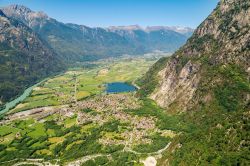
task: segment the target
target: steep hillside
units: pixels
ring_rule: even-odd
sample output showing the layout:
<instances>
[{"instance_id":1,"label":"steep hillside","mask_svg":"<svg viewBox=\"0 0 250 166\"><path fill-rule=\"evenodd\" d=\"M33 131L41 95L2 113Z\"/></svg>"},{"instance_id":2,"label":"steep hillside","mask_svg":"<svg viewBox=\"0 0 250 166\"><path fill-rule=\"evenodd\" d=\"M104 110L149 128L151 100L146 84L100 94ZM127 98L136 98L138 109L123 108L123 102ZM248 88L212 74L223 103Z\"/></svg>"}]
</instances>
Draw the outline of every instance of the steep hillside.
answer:
<instances>
[{"instance_id":1,"label":"steep hillside","mask_svg":"<svg viewBox=\"0 0 250 166\"><path fill-rule=\"evenodd\" d=\"M249 129L250 91L250 86L249 82L250 74L250 15L250 1L240 0L221 0L217 7L211 14L195 31L193 35L184 46L175 53L171 58L159 60L158 65L154 66L138 83L143 86L140 91L140 95L147 95L153 99L169 113L178 113L182 112L183 120L194 125L194 126L189 132L181 134L177 140L171 145L172 153L165 154L165 158L160 161L160 164L181 165L249 165L249 133L247 130Z\"/></svg>"},{"instance_id":2,"label":"steep hillside","mask_svg":"<svg viewBox=\"0 0 250 166\"><path fill-rule=\"evenodd\" d=\"M150 94L150 97L155 100L163 107L168 108L174 104L180 106L180 111L186 110L188 105L192 105L197 102L192 100L197 95L199 88L203 88L204 81L208 81L207 74L210 69L218 70L217 73L221 70L225 70L228 68L240 68L244 72L249 72L249 38L250 34L249 27L250 22L249 15L249 2L237 1L222 1L213 12L197 29L185 45L172 56L163 69L158 71L159 83L154 92ZM216 82L216 86L220 82L214 75L211 81ZM209 97L211 93L205 93L204 99Z\"/></svg>"},{"instance_id":3,"label":"steep hillside","mask_svg":"<svg viewBox=\"0 0 250 166\"><path fill-rule=\"evenodd\" d=\"M0 81L0 105L14 97L23 91L25 87L26 87L34 83L38 80L62 69L62 62L58 58L57 54L53 52L51 48L42 40L28 27L21 22L8 18L0 9Z\"/></svg>"},{"instance_id":4,"label":"steep hillside","mask_svg":"<svg viewBox=\"0 0 250 166\"><path fill-rule=\"evenodd\" d=\"M163 28L148 32L148 31L140 29L114 30L111 28L92 28L80 25L72 24L65 24L47 16L44 12L35 12L23 6L16 5L12 5L2 9L6 15L21 21L31 28L47 41L58 54L63 56L66 60L91 60L111 56L119 56L123 54L141 54L158 50L169 52L173 52L174 51L184 44L187 39L186 34L179 33L172 30L168 30Z\"/></svg>"}]
</instances>

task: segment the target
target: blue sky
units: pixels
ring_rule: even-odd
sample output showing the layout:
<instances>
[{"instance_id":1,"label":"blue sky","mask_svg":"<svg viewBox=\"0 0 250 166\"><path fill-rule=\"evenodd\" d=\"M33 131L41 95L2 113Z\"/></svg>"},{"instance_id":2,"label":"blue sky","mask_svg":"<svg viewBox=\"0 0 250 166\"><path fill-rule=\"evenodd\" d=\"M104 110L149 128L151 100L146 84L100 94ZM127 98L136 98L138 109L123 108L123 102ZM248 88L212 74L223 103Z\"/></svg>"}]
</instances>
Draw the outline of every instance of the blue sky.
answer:
<instances>
[{"instance_id":1,"label":"blue sky","mask_svg":"<svg viewBox=\"0 0 250 166\"><path fill-rule=\"evenodd\" d=\"M35 11L43 11L53 18L66 23L75 23L95 27L105 27L115 25L133 25L137 24L143 26L154 26L158 25L167 26L188 26L194 28L198 26L211 12L216 6L219 0L0 0L0 6L2 7L11 4L21 4L26 6Z\"/></svg>"}]
</instances>

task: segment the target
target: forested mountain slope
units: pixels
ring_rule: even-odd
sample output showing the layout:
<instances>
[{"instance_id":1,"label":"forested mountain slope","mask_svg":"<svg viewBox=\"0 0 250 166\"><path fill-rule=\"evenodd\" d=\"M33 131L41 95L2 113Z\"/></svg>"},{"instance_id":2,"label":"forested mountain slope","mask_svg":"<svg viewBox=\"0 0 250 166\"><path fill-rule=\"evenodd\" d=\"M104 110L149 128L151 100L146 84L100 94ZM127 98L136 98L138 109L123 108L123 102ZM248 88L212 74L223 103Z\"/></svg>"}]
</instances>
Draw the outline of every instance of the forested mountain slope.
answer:
<instances>
[{"instance_id":1,"label":"forested mountain slope","mask_svg":"<svg viewBox=\"0 0 250 166\"><path fill-rule=\"evenodd\" d=\"M63 64L56 53L50 48L46 42L41 39L38 35L34 33L32 29L31 29L21 22L15 20L8 17L0 10L0 81L0 105L14 97L24 90L24 88L33 84L38 80L53 73L60 71L63 67Z\"/></svg>"},{"instance_id":2,"label":"forested mountain slope","mask_svg":"<svg viewBox=\"0 0 250 166\"><path fill-rule=\"evenodd\" d=\"M165 159L160 160L161 164L182 165L249 165L249 134L250 86L249 82L250 68L250 1L240 0L221 0L217 7L210 15L195 31L193 35L184 46L180 49L170 58L163 58L158 61L139 82L141 86L140 95L149 96L153 99L169 113L181 113L183 120L194 125L194 126L189 132L181 134L179 138L173 143L171 147L173 151L166 154Z\"/></svg>"},{"instance_id":3,"label":"forested mountain slope","mask_svg":"<svg viewBox=\"0 0 250 166\"><path fill-rule=\"evenodd\" d=\"M64 68L62 64L63 61L73 65L78 61L95 60L108 57L119 56L126 54L140 54L156 50L160 50L170 52L175 50L183 44L187 38L187 32L191 33L193 29L186 29L185 33L179 33L172 30L162 28L148 31L140 29L140 30L131 29L126 31L122 35L120 32L102 28L90 28L85 26L73 24L65 24L49 17L44 12L35 12L24 6L16 5L12 5L7 7L1 8L0 33L0 56L1 66L0 105L18 95L24 88L40 79Z\"/></svg>"},{"instance_id":4,"label":"forested mountain slope","mask_svg":"<svg viewBox=\"0 0 250 166\"><path fill-rule=\"evenodd\" d=\"M123 54L141 54L158 50L169 52L173 52L185 43L185 42L192 31L192 29L186 29L187 33L179 33L171 29L161 28L149 30L141 29L124 29L104 28L91 28L86 26L74 24L64 24L48 16L42 12L35 12L26 7L18 5L13 5L2 8L3 12L8 16L22 22L31 28L40 35L43 39L47 41L55 51L65 59L73 61L92 60L113 56L120 56Z\"/></svg>"},{"instance_id":5,"label":"forested mountain slope","mask_svg":"<svg viewBox=\"0 0 250 166\"><path fill-rule=\"evenodd\" d=\"M250 19L249 2L245 1L229 1L225 0L220 2L220 3L210 16L197 28L193 35L184 46L175 53L168 62L162 62L165 60L161 60L157 63L165 63L161 69L158 69L157 74L151 75L153 77L157 76L159 80L157 85L154 91L150 93L151 98L156 100L160 106L168 108L175 103L175 105L180 105L180 111L186 110L188 105L192 106L197 100L193 100L203 86L201 86L204 81L208 81L208 69L214 69L218 70L216 73L219 73L219 70L226 70L228 68L234 68L229 71L233 71L233 69L238 68L245 74L249 73L249 53L250 45L249 41L250 33L249 29ZM223 80L217 80L214 75L211 80L215 86ZM204 98L210 98L211 93L204 93Z\"/></svg>"}]
</instances>

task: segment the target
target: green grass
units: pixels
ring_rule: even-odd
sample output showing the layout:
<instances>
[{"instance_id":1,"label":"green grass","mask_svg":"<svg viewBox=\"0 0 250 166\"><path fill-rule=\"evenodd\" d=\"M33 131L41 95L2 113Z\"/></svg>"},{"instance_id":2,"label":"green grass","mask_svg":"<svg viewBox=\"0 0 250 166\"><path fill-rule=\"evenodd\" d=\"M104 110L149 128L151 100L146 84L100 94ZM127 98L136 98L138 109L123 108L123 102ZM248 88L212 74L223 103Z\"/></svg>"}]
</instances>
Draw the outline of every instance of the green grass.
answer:
<instances>
[{"instance_id":1,"label":"green grass","mask_svg":"<svg viewBox=\"0 0 250 166\"><path fill-rule=\"evenodd\" d=\"M26 102L22 104L25 104L25 106L20 108L16 108L12 110L11 109L11 113L14 113L23 111L35 108L50 106L56 106L60 104L61 103L54 98L49 98L42 100L33 100L29 98L29 101L24 101Z\"/></svg>"},{"instance_id":2,"label":"green grass","mask_svg":"<svg viewBox=\"0 0 250 166\"><path fill-rule=\"evenodd\" d=\"M17 132L18 130L12 127L6 126L0 126L0 136L4 136L9 134L15 131Z\"/></svg>"},{"instance_id":3,"label":"green grass","mask_svg":"<svg viewBox=\"0 0 250 166\"><path fill-rule=\"evenodd\" d=\"M53 129L48 129L47 131L47 135L50 137L52 137L56 136L55 130Z\"/></svg>"},{"instance_id":4,"label":"green grass","mask_svg":"<svg viewBox=\"0 0 250 166\"><path fill-rule=\"evenodd\" d=\"M42 136L45 136L46 135L46 131L44 127L44 124L40 123L36 123L36 124L33 125L35 126L30 127L34 130L27 134L27 135L33 138L38 138Z\"/></svg>"},{"instance_id":5,"label":"green grass","mask_svg":"<svg viewBox=\"0 0 250 166\"><path fill-rule=\"evenodd\" d=\"M76 117L72 117L74 118L67 118L64 122L64 126L67 128L72 126L76 124Z\"/></svg>"},{"instance_id":6,"label":"green grass","mask_svg":"<svg viewBox=\"0 0 250 166\"><path fill-rule=\"evenodd\" d=\"M31 147L36 148L42 147L46 146L46 142L37 142L33 144L32 143Z\"/></svg>"},{"instance_id":7,"label":"green grass","mask_svg":"<svg viewBox=\"0 0 250 166\"><path fill-rule=\"evenodd\" d=\"M81 100L87 97L92 95L101 94L104 90L104 84L110 82L132 82L142 76L147 70L156 60L147 60L143 58L135 58L131 60L126 59L122 59L112 62L114 63L106 62L92 69L85 70L83 69L78 69L66 72L50 79L43 83L38 87L33 90L30 96L26 98L23 102L10 111L13 113L23 111L35 108L49 106L55 106L70 103L74 98L74 91L75 81L77 78L77 100ZM99 72L104 69L108 72L100 75Z\"/></svg>"},{"instance_id":8,"label":"green grass","mask_svg":"<svg viewBox=\"0 0 250 166\"><path fill-rule=\"evenodd\" d=\"M126 163L131 164L130 160L137 160L132 163L139 163L136 155L122 152L124 145L103 145L98 141L103 137L114 139L123 139L120 134L128 128L120 128L125 125L114 119L109 119L103 125L92 123L81 125L77 124L75 116L68 118L64 117L62 121L58 118L59 114L55 114L44 118L45 122L40 123L31 119L13 122L14 130L7 126L3 126L3 130L0 130L0 134L8 134L12 139L4 145L0 142L0 149L4 152L0 152L0 161L6 161L18 158L42 158L50 160L55 158L60 159L62 163L66 161L70 161L76 159L85 155L89 155L98 153L111 154L115 161L110 161L104 157L99 157L94 160L94 164L101 165L105 164L112 165ZM74 98L75 80L77 80L77 99L82 100L89 96L103 93L105 87L102 85L108 82L132 82L143 75L154 61L141 58L130 60L120 60L113 63L106 62L90 70L79 69L75 69L50 79L33 90L30 96L22 103L12 110L12 112L17 112L44 106L70 104ZM135 116L153 116L157 118L166 115L152 102L147 103L150 107L146 109L131 110L127 111ZM21 137L17 139L14 133L5 133L9 130L16 131L21 131ZM82 110L84 113L93 114L98 113L94 110ZM100 74L100 70L108 72ZM155 145L161 142L154 141ZM164 137L163 141L168 144ZM175 119L170 123L175 123ZM144 108L147 108L146 102ZM163 146L157 146L158 149ZM158 124L159 127L163 124Z\"/></svg>"},{"instance_id":9,"label":"green grass","mask_svg":"<svg viewBox=\"0 0 250 166\"><path fill-rule=\"evenodd\" d=\"M18 120L13 122L15 123L17 128L24 130L28 128L30 128L28 127L32 125L36 122L35 121L34 119L28 119L24 120Z\"/></svg>"}]
</instances>

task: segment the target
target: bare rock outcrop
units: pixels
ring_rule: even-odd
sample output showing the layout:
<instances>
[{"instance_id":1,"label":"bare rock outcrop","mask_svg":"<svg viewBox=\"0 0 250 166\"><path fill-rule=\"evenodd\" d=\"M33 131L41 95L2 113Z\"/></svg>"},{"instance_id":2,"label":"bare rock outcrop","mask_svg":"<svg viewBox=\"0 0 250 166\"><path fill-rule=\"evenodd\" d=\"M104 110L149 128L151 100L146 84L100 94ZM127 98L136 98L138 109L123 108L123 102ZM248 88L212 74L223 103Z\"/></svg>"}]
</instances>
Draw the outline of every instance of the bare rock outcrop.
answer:
<instances>
[{"instance_id":1,"label":"bare rock outcrop","mask_svg":"<svg viewBox=\"0 0 250 166\"><path fill-rule=\"evenodd\" d=\"M242 67L246 72L249 70L250 62L250 1L240 0L221 0L216 8L200 26L195 31L193 35L184 46L173 55L162 70L158 72L159 83L150 97L154 100L161 106L167 109L174 109L180 112L184 111L191 107L195 103L203 96L197 96L196 91L200 88L201 80L207 79L203 75L206 71L204 66L208 66L212 67L217 65L224 66L222 65L235 64ZM202 97L207 98L201 100L207 100L212 96L208 95Z\"/></svg>"}]
</instances>

